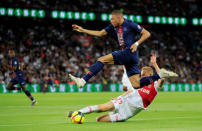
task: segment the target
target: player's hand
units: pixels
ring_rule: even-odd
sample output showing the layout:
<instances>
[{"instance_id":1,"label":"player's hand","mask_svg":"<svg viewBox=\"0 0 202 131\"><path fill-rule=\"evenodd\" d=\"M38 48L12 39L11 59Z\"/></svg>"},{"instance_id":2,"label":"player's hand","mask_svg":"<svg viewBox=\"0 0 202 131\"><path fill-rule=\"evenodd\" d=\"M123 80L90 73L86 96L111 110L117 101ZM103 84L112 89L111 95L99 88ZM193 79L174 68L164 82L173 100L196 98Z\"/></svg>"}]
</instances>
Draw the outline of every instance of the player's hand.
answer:
<instances>
[{"instance_id":1,"label":"player's hand","mask_svg":"<svg viewBox=\"0 0 202 131\"><path fill-rule=\"evenodd\" d=\"M82 27L75 24L72 25L73 29L74 30L80 32L84 32L84 29Z\"/></svg>"},{"instance_id":2,"label":"player's hand","mask_svg":"<svg viewBox=\"0 0 202 131\"><path fill-rule=\"evenodd\" d=\"M132 52L135 52L137 49L137 45L135 43L130 47L132 48L130 48Z\"/></svg>"},{"instance_id":3,"label":"player's hand","mask_svg":"<svg viewBox=\"0 0 202 131\"><path fill-rule=\"evenodd\" d=\"M154 54L152 54L151 58L150 56L150 61L152 64L156 64L156 55Z\"/></svg>"}]
</instances>

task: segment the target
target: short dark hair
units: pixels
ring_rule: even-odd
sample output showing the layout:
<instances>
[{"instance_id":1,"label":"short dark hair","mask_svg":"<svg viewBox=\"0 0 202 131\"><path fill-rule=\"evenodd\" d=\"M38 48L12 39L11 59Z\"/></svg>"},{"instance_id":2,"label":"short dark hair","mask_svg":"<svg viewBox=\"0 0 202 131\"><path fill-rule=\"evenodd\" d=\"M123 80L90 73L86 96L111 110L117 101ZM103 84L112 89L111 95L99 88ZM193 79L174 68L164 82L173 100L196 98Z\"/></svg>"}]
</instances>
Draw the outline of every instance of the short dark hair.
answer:
<instances>
[{"instance_id":1,"label":"short dark hair","mask_svg":"<svg viewBox=\"0 0 202 131\"><path fill-rule=\"evenodd\" d=\"M111 14L114 15L118 15L123 16L123 13L119 10L113 10Z\"/></svg>"}]
</instances>

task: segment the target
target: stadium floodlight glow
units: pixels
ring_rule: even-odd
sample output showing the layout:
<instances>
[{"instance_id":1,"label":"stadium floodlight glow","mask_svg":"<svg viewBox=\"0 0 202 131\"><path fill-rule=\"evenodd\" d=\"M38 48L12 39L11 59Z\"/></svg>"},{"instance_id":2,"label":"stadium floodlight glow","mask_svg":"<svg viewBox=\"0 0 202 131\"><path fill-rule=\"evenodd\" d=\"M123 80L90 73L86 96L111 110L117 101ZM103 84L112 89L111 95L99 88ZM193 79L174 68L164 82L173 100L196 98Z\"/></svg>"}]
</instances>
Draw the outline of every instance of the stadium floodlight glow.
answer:
<instances>
[{"instance_id":1,"label":"stadium floodlight glow","mask_svg":"<svg viewBox=\"0 0 202 131\"><path fill-rule=\"evenodd\" d=\"M61 19L65 19L66 15L65 17L66 12L64 11L60 11L59 14L59 18Z\"/></svg>"},{"instance_id":2,"label":"stadium floodlight glow","mask_svg":"<svg viewBox=\"0 0 202 131\"><path fill-rule=\"evenodd\" d=\"M91 12L89 13L88 14L88 20L95 20L95 13Z\"/></svg>"},{"instance_id":3,"label":"stadium floodlight glow","mask_svg":"<svg viewBox=\"0 0 202 131\"><path fill-rule=\"evenodd\" d=\"M45 16L45 11L43 10L39 10L37 14L38 17L40 18L44 18Z\"/></svg>"},{"instance_id":4,"label":"stadium floodlight glow","mask_svg":"<svg viewBox=\"0 0 202 131\"><path fill-rule=\"evenodd\" d=\"M6 9L4 8L0 8L0 16L2 16L6 15Z\"/></svg>"},{"instance_id":5,"label":"stadium floodlight glow","mask_svg":"<svg viewBox=\"0 0 202 131\"><path fill-rule=\"evenodd\" d=\"M70 11L69 10L66 14L66 18L69 19L73 19L74 13Z\"/></svg>"},{"instance_id":6,"label":"stadium floodlight glow","mask_svg":"<svg viewBox=\"0 0 202 131\"><path fill-rule=\"evenodd\" d=\"M136 22L138 23L142 23L142 16L138 15L136 15Z\"/></svg>"},{"instance_id":7,"label":"stadium floodlight glow","mask_svg":"<svg viewBox=\"0 0 202 131\"><path fill-rule=\"evenodd\" d=\"M154 19L156 24L158 24L162 21L160 21L160 17L158 16L156 16L155 19Z\"/></svg>"},{"instance_id":8,"label":"stadium floodlight glow","mask_svg":"<svg viewBox=\"0 0 202 131\"><path fill-rule=\"evenodd\" d=\"M195 25L199 25L199 21L198 18L193 18L192 20L192 24Z\"/></svg>"},{"instance_id":9,"label":"stadium floodlight glow","mask_svg":"<svg viewBox=\"0 0 202 131\"><path fill-rule=\"evenodd\" d=\"M7 15L9 16L13 16L14 14L14 9L12 8L8 8L7 11Z\"/></svg>"},{"instance_id":10,"label":"stadium floodlight glow","mask_svg":"<svg viewBox=\"0 0 202 131\"><path fill-rule=\"evenodd\" d=\"M180 22L179 21L179 18L177 17L174 18L174 22L177 26Z\"/></svg>"},{"instance_id":11,"label":"stadium floodlight glow","mask_svg":"<svg viewBox=\"0 0 202 131\"><path fill-rule=\"evenodd\" d=\"M81 19L83 20L87 20L88 14L86 12L82 12L81 15Z\"/></svg>"},{"instance_id":12,"label":"stadium floodlight glow","mask_svg":"<svg viewBox=\"0 0 202 131\"><path fill-rule=\"evenodd\" d=\"M174 20L173 21L173 17L168 17L168 24L173 24Z\"/></svg>"},{"instance_id":13,"label":"stadium floodlight glow","mask_svg":"<svg viewBox=\"0 0 202 131\"><path fill-rule=\"evenodd\" d=\"M24 9L23 12L23 16L25 17L29 17L29 10L28 9Z\"/></svg>"},{"instance_id":14,"label":"stadium floodlight glow","mask_svg":"<svg viewBox=\"0 0 202 131\"><path fill-rule=\"evenodd\" d=\"M161 24L166 24L167 22L167 17L163 16L162 18L161 16Z\"/></svg>"},{"instance_id":15,"label":"stadium floodlight glow","mask_svg":"<svg viewBox=\"0 0 202 131\"><path fill-rule=\"evenodd\" d=\"M15 16L19 16L18 17L22 16L22 10L18 8L16 9L15 9L14 13L15 11Z\"/></svg>"},{"instance_id":16,"label":"stadium floodlight glow","mask_svg":"<svg viewBox=\"0 0 202 131\"><path fill-rule=\"evenodd\" d=\"M108 19L108 14L102 13L101 16L101 20L103 21L107 21Z\"/></svg>"},{"instance_id":17,"label":"stadium floodlight glow","mask_svg":"<svg viewBox=\"0 0 202 131\"><path fill-rule=\"evenodd\" d=\"M75 12L74 15L74 19L79 20L80 18L80 12Z\"/></svg>"},{"instance_id":18,"label":"stadium floodlight glow","mask_svg":"<svg viewBox=\"0 0 202 131\"><path fill-rule=\"evenodd\" d=\"M55 19L58 18L59 14L58 16L58 11L54 10L51 12L51 17Z\"/></svg>"},{"instance_id":19,"label":"stadium floodlight glow","mask_svg":"<svg viewBox=\"0 0 202 131\"><path fill-rule=\"evenodd\" d=\"M36 17L37 15L37 10L36 9L32 9L30 12L30 16L32 17Z\"/></svg>"},{"instance_id":20,"label":"stadium floodlight glow","mask_svg":"<svg viewBox=\"0 0 202 131\"><path fill-rule=\"evenodd\" d=\"M134 15L130 15L128 16L129 20L130 20L134 22L135 20L135 16Z\"/></svg>"},{"instance_id":21,"label":"stadium floodlight glow","mask_svg":"<svg viewBox=\"0 0 202 131\"><path fill-rule=\"evenodd\" d=\"M154 23L154 17L152 16L148 16L147 21L148 19L148 23Z\"/></svg>"},{"instance_id":22,"label":"stadium floodlight glow","mask_svg":"<svg viewBox=\"0 0 202 131\"><path fill-rule=\"evenodd\" d=\"M186 25L187 23L187 19L185 18L180 18L180 21L181 25Z\"/></svg>"}]
</instances>

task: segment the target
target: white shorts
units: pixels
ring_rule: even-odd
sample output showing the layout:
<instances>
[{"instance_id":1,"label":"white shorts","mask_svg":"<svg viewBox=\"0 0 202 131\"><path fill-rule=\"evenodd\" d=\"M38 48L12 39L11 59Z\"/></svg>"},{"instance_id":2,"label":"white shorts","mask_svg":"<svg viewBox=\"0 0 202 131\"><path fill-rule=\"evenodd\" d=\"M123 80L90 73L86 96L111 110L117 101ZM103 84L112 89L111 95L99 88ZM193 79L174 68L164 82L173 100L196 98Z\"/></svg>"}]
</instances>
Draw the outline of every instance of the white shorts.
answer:
<instances>
[{"instance_id":1,"label":"white shorts","mask_svg":"<svg viewBox=\"0 0 202 131\"><path fill-rule=\"evenodd\" d=\"M111 121L113 122L120 121L124 121L135 115L140 112L140 111L144 109L142 99L139 94L137 90L133 90L133 91L125 96L120 96L116 98L111 100L111 101L114 105L115 109L114 111L109 113Z\"/></svg>"},{"instance_id":2,"label":"white shorts","mask_svg":"<svg viewBox=\"0 0 202 131\"><path fill-rule=\"evenodd\" d=\"M122 78L122 82L123 86L126 86L127 88L127 90L129 90L133 89L132 85L127 75L125 67L123 67L124 71Z\"/></svg>"}]
</instances>

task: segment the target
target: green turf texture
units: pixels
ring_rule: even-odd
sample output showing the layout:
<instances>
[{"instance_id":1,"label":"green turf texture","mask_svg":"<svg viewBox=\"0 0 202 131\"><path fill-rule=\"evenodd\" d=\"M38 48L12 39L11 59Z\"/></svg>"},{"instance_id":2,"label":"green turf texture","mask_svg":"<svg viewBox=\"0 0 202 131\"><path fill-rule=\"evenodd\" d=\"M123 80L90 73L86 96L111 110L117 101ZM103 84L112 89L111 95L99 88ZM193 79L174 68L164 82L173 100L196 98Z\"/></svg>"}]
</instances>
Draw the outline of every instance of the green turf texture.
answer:
<instances>
[{"instance_id":1,"label":"green turf texture","mask_svg":"<svg viewBox=\"0 0 202 131\"><path fill-rule=\"evenodd\" d=\"M96 117L104 113L94 113L85 115L85 120L83 124L73 124L66 116L66 112L70 110L76 110L86 106L104 103L108 101L112 98L119 96L122 93L114 93L106 92L104 93L45 93L47 94L37 93L32 95L38 100L38 105L33 107L30 106L31 102L23 93L17 94L0 94L0 131L58 131L202 131L202 92L160 92L156 98L150 106L147 111L142 111L137 115L125 122L111 123L100 123L96 122Z\"/></svg>"}]
</instances>

